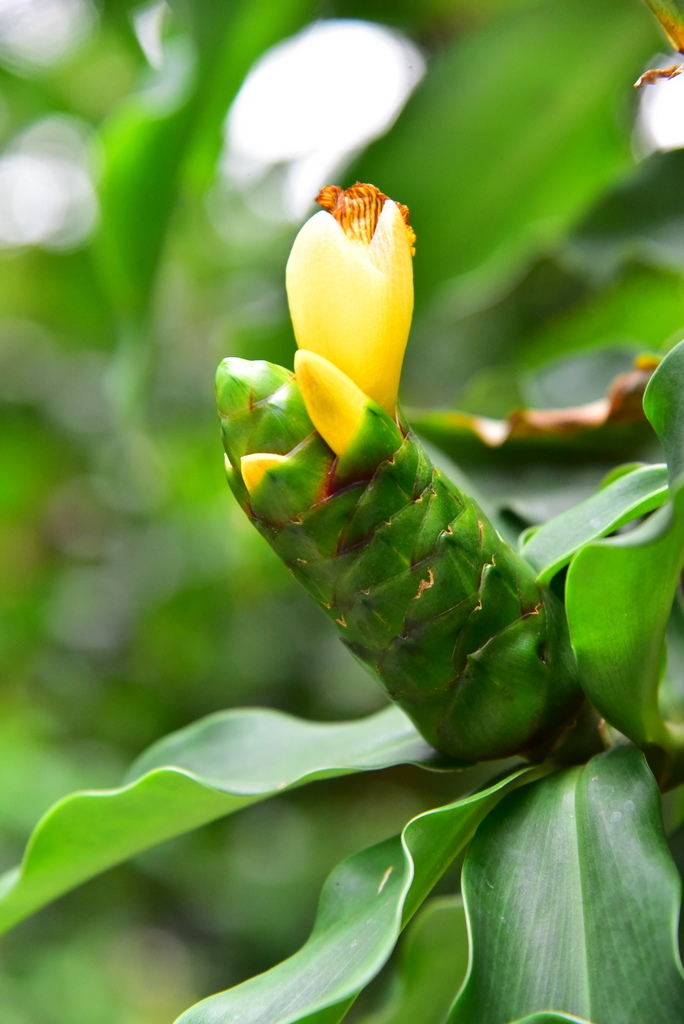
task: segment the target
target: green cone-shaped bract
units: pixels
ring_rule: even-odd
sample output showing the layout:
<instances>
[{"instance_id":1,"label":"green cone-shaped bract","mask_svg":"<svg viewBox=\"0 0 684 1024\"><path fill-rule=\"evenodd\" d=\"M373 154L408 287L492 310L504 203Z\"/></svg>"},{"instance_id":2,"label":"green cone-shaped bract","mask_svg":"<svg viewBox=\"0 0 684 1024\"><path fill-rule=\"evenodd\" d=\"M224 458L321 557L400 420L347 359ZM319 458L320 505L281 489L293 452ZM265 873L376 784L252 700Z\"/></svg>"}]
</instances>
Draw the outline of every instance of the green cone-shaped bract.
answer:
<instances>
[{"instance_id":1,"label":"green cone-shaped bract","mask_svg":"<svg viewBox=\"0 0 684 1024\"><path fill-rule=\"evenodd\" d=\"M581 699L563 608L554 596L536 583L532 569L502 540L477 504L434 467L419 441L409 432L395 453L358 481L338 476L336 457L313 429L293 376L279 366L227 358L218 369L217 392L226 450L230 460L229 482L243 509L297 578L334 621L346 645L412 719L425 738L442 752L467 763L522 753L532 757L548 753L578 711ZM249 495L240 475L240 457L259 451L290 455L267 473Z\"/></svg>"}]
</instances>

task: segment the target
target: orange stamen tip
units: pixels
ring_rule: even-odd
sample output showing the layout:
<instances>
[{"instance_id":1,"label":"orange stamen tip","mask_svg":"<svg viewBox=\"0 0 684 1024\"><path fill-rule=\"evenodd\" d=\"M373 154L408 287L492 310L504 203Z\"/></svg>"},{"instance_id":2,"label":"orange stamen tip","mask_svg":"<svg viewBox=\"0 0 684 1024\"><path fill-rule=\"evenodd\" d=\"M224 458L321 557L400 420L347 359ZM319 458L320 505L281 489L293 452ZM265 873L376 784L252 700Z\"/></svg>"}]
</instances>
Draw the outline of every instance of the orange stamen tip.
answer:
<instances>
[{"instance_id":1,"label":"orange stamen tip","mask_svg":"<svg viewBox=\"0 0 684 1024\"><path fill-rule=\"evenodd\" d=\"M325 185L316 196L316 202L333 216L350 239L370 244L376 229L379 218L385 203L390 198L371 184L358 182L346 190L334 185ZM396 203L406 226L412 254L414 256L416 236L409 222L409 210L407 206Z\"/></svg>"}]
</instances>

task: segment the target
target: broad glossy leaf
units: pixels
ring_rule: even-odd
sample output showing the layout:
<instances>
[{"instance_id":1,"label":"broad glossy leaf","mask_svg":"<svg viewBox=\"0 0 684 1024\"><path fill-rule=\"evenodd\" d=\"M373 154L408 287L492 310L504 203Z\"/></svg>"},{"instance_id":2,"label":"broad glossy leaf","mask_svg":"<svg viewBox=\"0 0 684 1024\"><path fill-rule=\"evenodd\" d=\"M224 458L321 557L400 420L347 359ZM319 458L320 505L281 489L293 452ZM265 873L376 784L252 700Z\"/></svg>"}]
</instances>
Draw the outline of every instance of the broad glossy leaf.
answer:
<instances>
[{"instance_id":1,"label":"broad glossy leaf","mask_svg":"<svg viewBox=\"0 0 684 1024\"><path fill-rule=\"evenodd\" d=\"M613 531L636 518L650 512L664 504L668 496L667 467L663 465L641 467L615 480L588 499L538 528L526 539L520 552L537 571L539 580L548 582L571 558L584 545Z\"/></svg>"},{"instance_id":2,"label":"broad glossy leaf","mask_svg":"<svg viewBox=\"0 0 684 1024\"><path fill-rule=\"evenodd\" d=\"M671 501L630 533L586 545L571 562L566 585L566 603L572 642L577 655L582 684L592 702L612 725L641 745L652 743L670 751L676 743L677 728L664 722L658 708L658 686L661 674L665 634L684 559L684 343L680 343L664 360L649 383L644 400L644 409L660 438L667 457L671 488Z\"/></svg>"},{"instance_id":3,"label":"broad glossy leaf","mask_svg":"<svg viewBox=\"0 0 684 1024\"><path fill-rule=\"evenodd\" d=\"M437 766L443 763L397 707L391 707L365 719L341 724L309 723L275 711L243 708L213 715L158 742L135 763L124 786L118 789L77 793L64 798L46 813L32 834L21 866L0 876L0 932L87 879L149 847L290 788L319 779L403 763Z\"/></svg>"},{"instance_id":4,"label":"broad glossy leaf","mask_svg":"<svg viewBox=\"0 0 684 1024\"><path fill-rule=\"evenodd\" d=\"M362 1019L361 1024L443 1024L447 1012L465 977L468 964L468 938L464 907L460 897L442 897L427 901L414 919L401 943L398 966L389 998L384 1008Z\"/></svg>"},{"instance_id":5,"label":"broad glossy leaf","mask_svg":"<svg viewBox=\"0 0 684 1024\"><path fill-rule=\"evenodd\" d=\"M391 953L402 926L412 916L448 866L470 838L476 826L522 773L518 773L480 792L412 819L399 835L350 857L333 871L323 887L314 928L309 939L297 953L274 968L227 991L210 997L185 1012L176 1024L292 1024L299 1022L327 1024L340 1021L360 990L379 972Z\"/></svg>"},{"instance_id":6,"label":"broad glossy leaf","mask_svg":"<svg viewBox=\"0 0 684 1024\"><path fill-rule=\"evenodd\" d=\"M462 884L472 944L468 978L449 1018L449 1024L505 1024L512 1019L551 1009L602 1024L649 1024L684 1020L684 977L677 947L677 927L682 885L664 839L659 792L640 750L624 746L593 758L587 765L553 775L506 797L481 825L465 859Z\"/></svg>"},{"instance_id":7,"label":"broad glossy leaf","mask_svg":"<svg viewBox=\"0 0 684 1024\"><path fill-rule=\"evenodd\" d=\"M386 192L409 205L418 237L416 292L419 305L446 280L478 269L478 280L502 278L534 254L556 242L608 186L632 165L629 137L614 117L614 102L625 92L654 47L658 33L649 34L648 19L638 4L601 0L546 0L460 38L437 58L390 133L366 152L350 174L378 184Z\"/></svg>"}]
</instances>

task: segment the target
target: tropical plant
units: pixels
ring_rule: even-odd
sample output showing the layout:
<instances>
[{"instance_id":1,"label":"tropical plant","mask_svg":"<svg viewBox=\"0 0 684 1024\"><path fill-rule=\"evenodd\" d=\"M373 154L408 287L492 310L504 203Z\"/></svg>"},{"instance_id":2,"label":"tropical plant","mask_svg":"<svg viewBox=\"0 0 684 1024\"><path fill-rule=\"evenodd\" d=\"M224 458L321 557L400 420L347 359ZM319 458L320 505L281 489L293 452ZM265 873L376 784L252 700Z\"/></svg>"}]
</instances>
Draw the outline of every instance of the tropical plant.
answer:
<instances>
[{"instance_id":1,"label":"tropical plant","mask_svg":"<svg viewBox=\"0 0 684 1024\"><path fill-rule=\"evenodd\" d=\"M394 126L361 154L347 176L375 182L412 211L370 184L323 188L285 263L290 229L275 229L251 254L260 284L286 276L296 355L284 317L234 348L217 369L216 390L230 489L261 538L206 479L219 459L204 405L179 426L159 384L150 338L169 312L155 312L155 286L180 318L180 267L195 274L191 321L206 299L218 309L223 296L206 285L232 273L243 288L235 242L229 258L197 253L197 212L221 201L212 189L223 112L258 54L311 19L309 4L269 0L225 6L189 1L177 7L168 39L165 87L125 94L100 132L100 223L82 251L44 255L64 323L73 322L56 281L90 284L90 332L102 331L104 436L63 446L69 477L95 479L111 505L110 540L149 530L126 562L141 558L140 577L163 576L173 538L198 544L177 519L197 518L205 543L177 589L210 625L206 632L176 608L155 635L172 648L153 668L154 631L138 608L143 639L97 672L159 680L151 743L118 785L60 795L33 830L20 865L0 875L0 930L6 931L109 867L271 798L271 807L322 789L338 824L383 811L378 777L394 777L421 797L396 830L369 826L324 881L310 937L290 956L255 955L253 976L194 1003L177 1024L556 1024L676 1024L684 1018L684 979L678 933L684 824L684 312L682 308L681 153L653 154L636 165L626 129L628 87L656 48L644 10L626 0L567 0L374 6L365 14L414 34L435 51L426 75ZM334 630L369 678L353 677L373 713L324 715L312 699L274 710L254 706L238 646L281 650L274 620L289 601L303 617L309 608L270 556L264 538L329 621L307 620L300 669ZM44 492L18 472L47 430L43 468L52 464L54 426L40 419L57 385L48 372L42 388L19 396L18 449L7 497L9 529ZM445 367L471 378L455 410L398 407L398 388L413 309L413 264L418 317L406 362L416 405L423 362L436 361L422 394L444 395ZM202 846L173 868L149 868L158 886L172 876L187 903L211 904L218 871L202 882ZM246 607L258 595L244 638L238 624L204 670L181 658L189 645L203 667L227 595L231 610ZM126 697L119 747L137 746L145 702ZM684 33L680 2L649 2L675 46ZM251 706L222 711L221 659ZM6 72L12 112L46 87ZM153 1014L83 1010L83 1020L152 1022ZM42 995L39 1023L81 1018ZM679 68L644 72L638 84L668 90ZM187 679L166 691L178 658L204 696L187 698ZM20 287L3 292L3 317L26 312ZM126 34L118 5L102 13L103 31ZM27 1020L3 974L10 1024ZM250 204L231 194L226 201L259 232ZM180 393L197 348L190 339L176 379ZM161 519L168 525L158 558L145 561ZM259 884L267 886L269 834L264 828ZM354 806L345 813L334 789L343 775ZM286 915L274 898L265 932ZM168 598L145 578L151 606ZM32 627L18 614L13 640ZM334 13L355 16L355 4L339 4ZM22 656L0 652L20 672ZM212 597L198 586L211 576Z\"/></svg>"}]
</instances>

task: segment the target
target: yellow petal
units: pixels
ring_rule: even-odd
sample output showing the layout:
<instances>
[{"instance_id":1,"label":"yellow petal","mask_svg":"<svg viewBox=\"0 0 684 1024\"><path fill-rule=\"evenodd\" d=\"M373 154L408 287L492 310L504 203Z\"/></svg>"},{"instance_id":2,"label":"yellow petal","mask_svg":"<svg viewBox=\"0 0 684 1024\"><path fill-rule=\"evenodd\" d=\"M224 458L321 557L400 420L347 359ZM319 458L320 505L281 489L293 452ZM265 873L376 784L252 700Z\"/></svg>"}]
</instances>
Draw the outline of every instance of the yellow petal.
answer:
<instances>
[{"instance_id":1,"label":"yellow petal","mask_svg":"<svg viewBox=\"0 0 684 1024\"><path fill-rule=\"evenodd\" d=\"M388 199L384 203L370 243L361 238L351 238L328 211L316 213L303 227L296 238L288 263L286 281L291 315L298 347L313 352L332 362L393 417L395 412L400 375L413 310L412 243L405 221L397 204Z\"/></svg>"},{"instance_id":2,"label":"yellow petal","mask_svg":"<svg viewBox=\"0 0 684 1024\"><path fill-rule=\"evenodd\" d=\"M295 376L308 413L316 429L333 451L339 456L344 454L356 436L368 404L368 398L352 380L328 360L312 352L301 350L295 354Z\"/></svg>"},{"instance_id":3,"label":"yellow petal","mask_svg":"<svg viewBox=\"0 0 684 1024\"><path fill-rule=\"evenodd\" d=\"M254 453L242 457L240 463L240 468L244 483L249 493L252 493L262 480L267 470L279 465L286 460L287 456L269 453Z\"/></svg>"}]
</instances>

